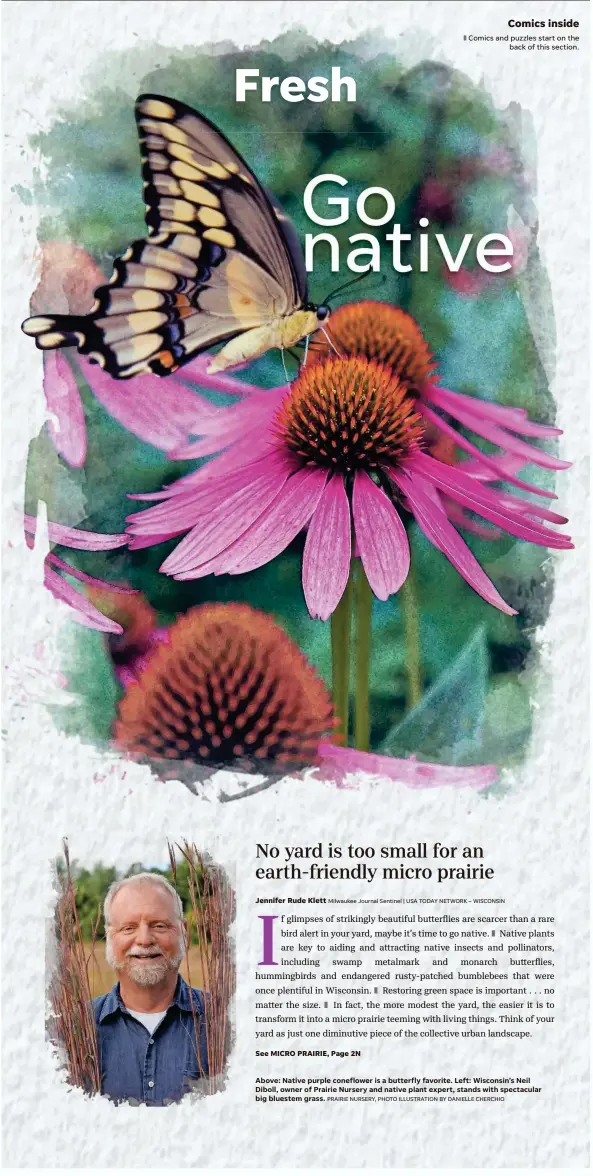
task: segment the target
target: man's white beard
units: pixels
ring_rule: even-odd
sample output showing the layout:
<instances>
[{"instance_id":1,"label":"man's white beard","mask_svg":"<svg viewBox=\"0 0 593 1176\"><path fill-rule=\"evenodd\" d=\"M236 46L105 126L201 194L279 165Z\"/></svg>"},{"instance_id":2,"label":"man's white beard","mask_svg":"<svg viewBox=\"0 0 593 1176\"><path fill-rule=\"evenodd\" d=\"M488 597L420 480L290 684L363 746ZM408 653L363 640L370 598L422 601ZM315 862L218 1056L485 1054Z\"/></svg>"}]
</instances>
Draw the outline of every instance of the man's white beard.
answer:
<instances>
[{"instance_id":1,"label":"man's white beard","mask_svg":"<svg viewBox=\"0 0 593 1176\"><path fill-rule=\"evenodd\" d=\"M128 953L121 962L115 962L109 937L106 946L106 960L109 966L119 973L125 971L133 982L142 987L150 987L161 983L171 971L177 971L182 958L185 952L185 946L182 938L180 936L178 953L171 957L163 955L153 958L142 957L134 952Z\"/></svg>"},{"instance_id":2,"label":"man's white beard","mask_svg":"<svg viewBox=\"0 0 593 1176\"><path fill-rule=\"evenodd\" d=\"M163 956L155 959L146 959L130 956L127 960L127 973L131 980L142 987L150 987L161 983L173 968L173 961Z\"/></svg>"}]
</instances>

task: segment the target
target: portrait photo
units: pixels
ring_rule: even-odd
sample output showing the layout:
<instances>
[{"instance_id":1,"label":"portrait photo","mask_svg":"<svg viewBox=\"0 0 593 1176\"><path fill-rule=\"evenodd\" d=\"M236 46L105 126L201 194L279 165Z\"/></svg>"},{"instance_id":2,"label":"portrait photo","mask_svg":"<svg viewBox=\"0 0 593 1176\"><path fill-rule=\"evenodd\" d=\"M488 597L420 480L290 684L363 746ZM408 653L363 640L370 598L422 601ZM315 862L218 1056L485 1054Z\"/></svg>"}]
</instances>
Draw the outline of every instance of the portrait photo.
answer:
<instances>
[{"instance_id":1,"label":"portrait photo","mask_svg":"<svg viewBox=\"0 0 593 1176\"><path fill-rule=\"evenodd\" d=\"M221 1089L232 1038L230 1003L234 986L233 951L229 931L233 918L234 895L225 873L189 843L163 845L163 859L155 864L133 863L125 872L100 862L86 867L72 857L66 840L54 865L58 897L48 943L49 1002L48 1035L70 1084L83 1088L90 1095L101 1094L116 1102L162 1106L177 1102L192 1092L204 1095Z\"/></svg>"}]
</instances>

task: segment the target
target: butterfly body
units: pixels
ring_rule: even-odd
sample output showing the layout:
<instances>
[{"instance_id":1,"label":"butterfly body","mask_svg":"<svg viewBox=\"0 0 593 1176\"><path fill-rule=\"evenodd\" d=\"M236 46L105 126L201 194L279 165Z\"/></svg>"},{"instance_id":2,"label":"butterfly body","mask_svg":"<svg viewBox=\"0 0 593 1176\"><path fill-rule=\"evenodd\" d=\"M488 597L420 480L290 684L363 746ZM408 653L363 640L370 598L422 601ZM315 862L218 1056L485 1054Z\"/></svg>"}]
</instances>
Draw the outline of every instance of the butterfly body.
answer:
<instances>
[{"instance_id":1,"label":"butterfly body","mask_svg":"<svg viewBox=\"0 0 593 1176\"><path fill-rule=\"evenodd\" d=\"M289 350L308 335L318 330L320 321L314 308L296 311L288 316L280 317L264 326L253 328L230 340L212 359L207 369L210 374L244 363L259 357L271 349Z\"/></svg>"},{"instance_id":2,"label":"butterfly body","mask_svg":"<svg viewBox=\"0 0 593 1176\"><path fill-rule=\"evenodd\" d=\"M219 371L262 355L271 348L290 348L319 327L329 314L326 307L313 308L307 298L307 281L301 249L290 221L268 196L245 162L216 127L185 104L153 94L140 97L135 108L141 145L148 238L134 242L122 256L115 259L112 279L96 290L94 304L87 315L41 315L25 320L23 331L34 337L40 350L73 345L120 380L147 373L166 375L221 342L223 347L212 359L209 371Z\"/></svg>"}]
</instances>

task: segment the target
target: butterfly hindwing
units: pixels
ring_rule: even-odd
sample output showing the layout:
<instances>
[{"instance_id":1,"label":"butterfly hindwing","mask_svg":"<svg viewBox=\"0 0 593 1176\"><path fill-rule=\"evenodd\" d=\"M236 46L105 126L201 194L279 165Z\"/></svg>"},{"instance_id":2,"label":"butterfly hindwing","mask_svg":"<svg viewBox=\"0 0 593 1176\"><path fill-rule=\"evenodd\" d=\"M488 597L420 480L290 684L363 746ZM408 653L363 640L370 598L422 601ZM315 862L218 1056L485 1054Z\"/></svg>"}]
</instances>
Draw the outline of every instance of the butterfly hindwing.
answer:
<instances>
[{"instance_id":1,"label":"butterfly hindwing","mask_svg":"<svg viewBox=\"0 0 593 1176\"><path fill-rule=\"evenodd\" d=\"M87 316L48 316L28 320L24 326L42 348L73 344L119 379L146 372L165 375L205 349L251 328L262 326L301 307L306 299L306 275L284 214L272 203L247 165L217 129L185 104L153 94L140 97L135 107L141 147L148 238L133 243L122 257L115 260L112 280L95 292L95 304Z\"/></svg>"}]
</instances>

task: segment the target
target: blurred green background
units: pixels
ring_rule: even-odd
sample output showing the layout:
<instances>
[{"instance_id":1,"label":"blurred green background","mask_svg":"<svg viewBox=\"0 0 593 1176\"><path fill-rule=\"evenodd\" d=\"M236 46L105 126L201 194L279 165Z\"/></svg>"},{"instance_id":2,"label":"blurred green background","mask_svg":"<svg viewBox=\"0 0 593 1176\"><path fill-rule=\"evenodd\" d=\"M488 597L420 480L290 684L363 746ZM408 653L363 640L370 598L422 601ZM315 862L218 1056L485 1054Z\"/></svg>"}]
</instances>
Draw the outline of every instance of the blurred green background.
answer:
<instances>
[{"instance_id":1,"label":"blurred green background","mask_svg":"<svg viewBox=\"0 0 593 1176\"><path fill-rule=\"evenodd\" d=\"M363 41L343 47L317 45L302 34L291 34L255 51L183 51L142 78L137 91L152 91L184 100L219 125L293 219L299 233L324 231L306 221L301 197L308 180L326 171L348 178L352 209L362 188L382 184L397 200L395 218L406 232L425 215L455 253L465 233L506 232L509 206L526 223L535 219L515 135L483 91L446 66L428 61L407 72L394 56ZM424 698L411 712L406 710L406 650L400 597L374 603L371 687L372 749L446 763L517 762L529 739L534 633L545 617L551 594L546 550L511 540L486 541L464 536L518 617L505 616L482 600L410 522L409 529L418 602ZM371 275L344 298L371 297L399 304L415 316L436 355L442 384L483 399L524 406L537 420L550 421L554 409L514 274L484 281L482 270L449 275L433 248L429 273L395 274L389 246L383 246L382 275ZM109 275L113 258L144 232L139 155L132 102L114 79L138 75L138 59L128 53L115 56L105 74L107 83L74 109L62 110L51 129L34 140L46 163L46 174L24 198L42 205L41 240L69 240L87 249ZM88 429L88 458L83 471L70 471L56 455L45 429L31 445L26 506L35 514L38 498L47 502L50 520L79 523L84 503L84 526L98 531L120 531L134 506L125 493L154 490L194 466L175 462L120 428L82 386ZM191 606L209 600L242 600L273 613L330 683L329 625L309 619L300 583L301 537L273 563L251 574L177 583L157 571L174 542L134 553L88 554L60 552L89 573L141 589L165 624ZM120 688L113 673L107 638L70 624L64 628L65 668L79 704L56 712L56 722L86 739L108 742ZM255 93L239 106L234 101L235 67L250 66L268 75L326 76L335 64L358 80L357 104L261 102ZM331 228L342 244L341 274L330 274L328 254L319 250L310 284L312 301L322 302L330 290L353 275L345 268L348 235L370 229L353 215L347 224ZM523 273L539 300L539 314L551 322L546 278L532 237ZM272 352L249 368L246 379L268 386L284 382L280 356ZM368 201L368 213L378 215L385 205ZM548 476L530 467L531 481ZM414 261L417 247L414 241L405 260Z\"/></svg>"},{"instance_id":2,"label":"blurred green background","mask_svg":"<svg viewBox=\"0 0 593 1176\"><path fill-rule=\"evenodd\" d=\"M184 915L190 926L192 943L198 942L192 911L189 880L189 865L179 852L176 856L176 879L170 865L147 865L137 862L122 870L96 862L91 869L75 861L71 863L71 877L75 888L77 912L83 940L87 942L92 940L94 930L98 939L105 939L105 927L103 913L103 904L110 886L117 881L146 872L162 875L175 889L183 905ZM60 855L53 863L60 888L66 884L67 874L65 859ZM198 871L199 884L201 885L202 871Z\"/></svg>"}]
</instances>

